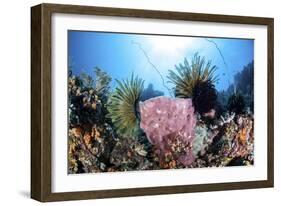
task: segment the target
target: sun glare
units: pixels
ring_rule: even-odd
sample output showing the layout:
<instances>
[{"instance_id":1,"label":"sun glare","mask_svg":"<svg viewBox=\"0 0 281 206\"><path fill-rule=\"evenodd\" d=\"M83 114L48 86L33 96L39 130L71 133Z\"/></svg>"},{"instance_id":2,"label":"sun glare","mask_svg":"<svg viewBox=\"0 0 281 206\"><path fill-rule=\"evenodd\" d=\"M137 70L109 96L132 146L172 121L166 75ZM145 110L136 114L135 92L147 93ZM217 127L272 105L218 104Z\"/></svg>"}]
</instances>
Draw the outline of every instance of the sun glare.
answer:
<instances>
[{"instance_id":1,"label":"sun glare","mask_svg":"<svg viewBox=\"0 0 281 206\"><path fill-rule=\"evenodd\" d=\"M195 39L191 37L187 37L169 36L153 36L148 38L148 42L151 46L153 51L159 54L160 55L172 55L179 54L183 52L190 47L193 43Z\"/></svg>"}]
</instances>

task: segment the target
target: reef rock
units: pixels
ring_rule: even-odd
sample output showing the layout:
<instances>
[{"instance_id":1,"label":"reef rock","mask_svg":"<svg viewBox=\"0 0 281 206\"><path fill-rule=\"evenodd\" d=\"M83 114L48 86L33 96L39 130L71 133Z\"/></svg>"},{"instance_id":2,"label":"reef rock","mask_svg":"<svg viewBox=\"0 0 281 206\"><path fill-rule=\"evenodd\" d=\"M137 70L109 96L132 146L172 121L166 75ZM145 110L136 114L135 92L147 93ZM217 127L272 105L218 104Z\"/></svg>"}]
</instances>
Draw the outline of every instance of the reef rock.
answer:
<instances>
[{"instance_id":1,"label":"reef rock","mask_svg":"<svg viewBox=\"0 0 281 206\"><path fill-rule=\"evenodd\" d=\"M155 145L163 154L171 152L176 158L179 162L186 166L190 165L194 161L194 156L191 150L193 139L194 141L195 133L196 117L194 113L194 108L192 105L192 99L175 98L171 98L163 96L159 97L153 98L139 103L140 113L141 119L140 126L146 134L147 137L151 144ZM180 142L181 148L175 147L175 141ZM179 150L178 154L175 153Z\"/></svg>"}]
</instances>

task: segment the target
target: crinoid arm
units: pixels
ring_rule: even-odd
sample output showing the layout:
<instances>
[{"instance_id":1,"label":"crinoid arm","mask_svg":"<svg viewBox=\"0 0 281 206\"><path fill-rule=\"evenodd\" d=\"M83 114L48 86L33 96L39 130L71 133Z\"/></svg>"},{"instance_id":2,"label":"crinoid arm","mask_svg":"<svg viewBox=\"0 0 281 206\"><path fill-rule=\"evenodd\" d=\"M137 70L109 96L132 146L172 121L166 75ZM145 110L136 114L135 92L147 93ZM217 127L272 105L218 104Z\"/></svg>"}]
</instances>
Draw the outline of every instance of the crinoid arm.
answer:
<instances>
[{"instance_id":1,"label":"crinoid arm","mask_svg":"<svg viewBox=\"0 0 281 206\"><path fill-rule=\"evenodd\" d=\"M170 83L174 85L174 91L175 97L184 98L192 98L193 105L195 106L195 109L198 113L203 114L208 112L215 107L217 97L217 93L215 87L215 83L218 79L215 73L217 67L211 63L211 61L206 62L205 57L201 57L197 52L193 57L190 64L185 57L184 62L180 64L175 66L175 70L169 70L168 77Z\"/></svg>"},{"instance_id":2,"label":"crinoid arm","mask_svg":"<svg viewBox=\"0 0 281 206\"><path fill-rule=\"evenodd\" d=\"M139 123L138 104L140 100L144 87L144 81L139 77L132 74L130 79L122 80L123 81L116 80L117 84L118 84L113 93L109 99L108 109L109 111L109 115L112 121L117 132L123 136L135 136L139 129Z\"/></svg>"}]
</instances>

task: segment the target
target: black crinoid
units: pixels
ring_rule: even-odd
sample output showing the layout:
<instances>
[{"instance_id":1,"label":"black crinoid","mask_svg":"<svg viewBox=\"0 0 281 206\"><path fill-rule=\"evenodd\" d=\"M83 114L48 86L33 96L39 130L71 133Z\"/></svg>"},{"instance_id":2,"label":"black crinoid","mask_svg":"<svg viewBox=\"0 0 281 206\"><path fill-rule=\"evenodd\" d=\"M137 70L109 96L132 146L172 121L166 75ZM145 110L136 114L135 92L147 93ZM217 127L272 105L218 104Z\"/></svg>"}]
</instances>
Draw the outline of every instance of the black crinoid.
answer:
<instances>
[{"instance_id":1,"label":"black crinoid","mask_svg":"<svg viewBox=\"0 0 281 206\"><path fill-rule=\"evenodd\" d=\"M186 58L183 64L176 65L174 70L169 70L168 78L170 83L174 84L174 93L176 97L183 98L192 98L193 104L197 112L201 115L208 112L216 107L217 92L214 85L218 79L215 73L217 67L211 63L211 61L206 62L205 57L201 57L198 53L195 53L190 62Z\"/></svg>"},{"instance_id":2,"label":"black crinoid","mask_svg":"<svg viewBox=\"0 0 281 206\"><path fill-rule=\"evenodd\" d=\"M229 97L227 107L230 112L235 112L233 113L239 114L243 113L245 109L245 100L242 94L238 93L237 94L233 94Z\"/></svg>"},{"instance_id":3,"label":"black crinoid","mask_svg":"<svg viewBox=\"0 0 281 206\"><path fill-rule=\"evenodd\" d=\"M217 92L214 85L210 80L205 80L207 81L199 81L195 84L193 89L192 92L192 101L196 111L201 115L210 111L210 110L215 108L217 101Z\"/></svg>"}]
</instances>

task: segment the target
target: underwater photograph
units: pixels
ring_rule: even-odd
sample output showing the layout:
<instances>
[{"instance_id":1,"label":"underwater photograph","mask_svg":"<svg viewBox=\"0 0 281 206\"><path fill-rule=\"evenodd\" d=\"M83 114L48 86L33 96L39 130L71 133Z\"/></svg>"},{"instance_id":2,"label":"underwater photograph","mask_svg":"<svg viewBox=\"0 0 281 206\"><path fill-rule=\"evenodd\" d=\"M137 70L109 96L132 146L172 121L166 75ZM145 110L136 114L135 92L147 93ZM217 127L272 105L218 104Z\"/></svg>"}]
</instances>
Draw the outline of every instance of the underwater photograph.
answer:
<instances>
[{"instance_id":1,"label":"underwater photograph","mask_svg":"<svg viewBox=\"0 0 281 206\"><path fill-rule=\"evenodd\" d=\"M68 30L68 39L68 114L68 174L133 171L172 169L181 169L241 166L254 166L254 39L184 36L156 34L142 34Z\"/></svg>"}]
</instances>

